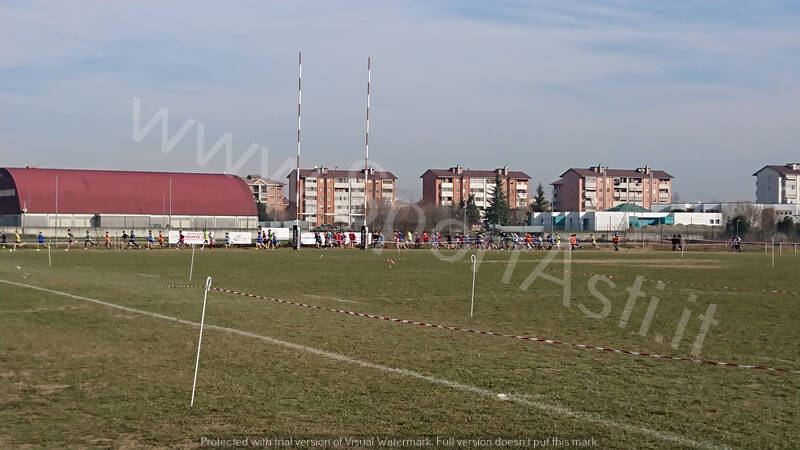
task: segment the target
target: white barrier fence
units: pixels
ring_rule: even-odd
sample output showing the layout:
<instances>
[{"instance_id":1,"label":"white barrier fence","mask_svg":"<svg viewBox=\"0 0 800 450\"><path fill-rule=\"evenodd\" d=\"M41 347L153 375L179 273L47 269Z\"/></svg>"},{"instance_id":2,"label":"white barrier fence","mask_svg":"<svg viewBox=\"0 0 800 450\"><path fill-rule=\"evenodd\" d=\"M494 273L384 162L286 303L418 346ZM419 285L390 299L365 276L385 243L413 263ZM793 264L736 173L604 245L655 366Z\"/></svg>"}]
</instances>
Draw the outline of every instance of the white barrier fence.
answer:
<instances>
[{"instance_id":1,"label":"white barrier fence","mask_svg":"<svg viewBox=\"0 0 800 450\"><path fill-rule=\"evenodd\" d=\"M183 231L184 239L184 243L187 245L201 245L205 242L204 233L201 231ZM252 233L248 232L230 232L229 235L232 245L248 245L252 244ZM177 244L179 240L180 231L170 231L168 237L169 244ZM224 234L215 233L215 240L218 245L224 245Z\"/></svg>"}]
</instances>

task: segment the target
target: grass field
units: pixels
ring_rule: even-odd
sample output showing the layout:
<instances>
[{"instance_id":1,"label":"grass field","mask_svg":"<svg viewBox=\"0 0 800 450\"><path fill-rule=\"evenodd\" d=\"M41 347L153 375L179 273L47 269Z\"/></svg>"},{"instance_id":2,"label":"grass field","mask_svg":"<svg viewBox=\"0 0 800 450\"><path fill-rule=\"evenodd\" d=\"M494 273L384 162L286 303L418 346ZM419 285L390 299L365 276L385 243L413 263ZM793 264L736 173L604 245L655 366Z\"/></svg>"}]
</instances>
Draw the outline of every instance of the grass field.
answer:
<instances>
[{"instance_id":1,"label":"grass field","mask_svg":"<svg viewBox=\"0 0 800 450\"><path fill-rule=\"evenodd\" d=\"M27 250L0 254L0 368L0 447L200 446L202 437L258 437L421 436L467 438L512 438L584 440L609 448L748 447L791 447L800 445L800 375L659 359L391 322L213 291L209 293L195 406L189 406L197 342L203 292L198 288L166 288L166 284L187 284L190 251L56 251L50 269L46 253ZM709 306L715 304L712 323L698 351L700 359L800 370L800 293L775 294L764 290L799 290L800 255L777 255L775 269L765 253L702 253L578 251L572 254L569 305L564 307L563 286L539 277L525 289L525 282L546 254L522 252L509 270L510 251L481 254L477 275L474 318L469 318L471 267L468 256L450 263L427 251L292 250L208 250L195 254L194 285L211 275L215 286L324 307L474 329L658 354L690 357ZM624 328L620 324L633 283L637 276L674 282L661 286L645 280ZM544 273L562 279L564 266L559 254ZM691 312L677 348L671 345L685 309ZM598 319L604 306L592 290L607 298L607 315ZM647 315L652 296L660 298ZM592 279L587 273L616 276Z\"/></svg>"}]
</instances>

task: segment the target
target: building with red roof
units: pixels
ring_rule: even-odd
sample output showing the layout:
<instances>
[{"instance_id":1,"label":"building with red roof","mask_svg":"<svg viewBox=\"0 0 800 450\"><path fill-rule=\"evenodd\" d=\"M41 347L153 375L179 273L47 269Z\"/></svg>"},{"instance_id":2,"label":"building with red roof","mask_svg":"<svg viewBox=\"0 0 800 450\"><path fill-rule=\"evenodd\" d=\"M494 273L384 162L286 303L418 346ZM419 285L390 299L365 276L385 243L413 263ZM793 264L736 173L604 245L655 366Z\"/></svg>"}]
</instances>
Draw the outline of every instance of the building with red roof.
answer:
<instances>
[{"instance_id":1,"label":"building with red roof","mask_svg":"<svg viewBox=\"0 0 800 450\"><path fill-rule=\"evenodd\" d=\"M611 169L601 165L587 168L570 168L562 174L560 179L552 183L553 189L553 210L558 211L605 211L625 203L631 203L649 209L654 207L671 203L672 195L672 176L665 171L652 169L647 166L635 169Z\"/></svg>"},{"instance_id":2,"label":"building with red roof","mask_svg":"<svg viewBox=\"0 0 800 450\"><path fill-rule=\"evenodd\" d=\"M239 176L216 174L90 170L43 169L41 168L0 168L0 224L37 228L37 232L53 227L90 228L210 228L240 229L255 228L257 224L257 210L251 191Z\"/></svg>"},{"instance_id":3,"label":"building with red roof","mask_svg":"<svg viewBox=\"0 0 800 450\"><path fill-rule=\"evenodd\" d=\"M299 169L299 196L297 170L292 170L287 177L289 181L289 201L293 203L299 198L302 220L317 226L325 225L352 226L365 223L365 195L368 207L394 207L396 200L396 175L387 171L376 171L371 167L365 178L365 170L345 170L329 169L323 166L319 166L312 169Z\"/></svg>"},{"instance_id":4,"label":"building with red roof","mask_svg":"<svg viewBox=\"0 0 800 450\"><path fill-rule=\"evenodd\" d=\"M458 205L460 201L467 200L472 195L479 210L484 211L493 195L496 178L500 177L502 188L506 195L510 209L527 209L530 204L529 189L531 177L521 171L510 170L506 167L490 170L477 170L465 169L459 165L448 169L429 169L421 175L423 187L422 196L422 203L426 205L441 206Z\"/></svg>"},{"instance_id":5,"label":"building with red roof","mask_svg":"<svg viewBox=\"0 0 800 450\"><path fill-rule=\"evenodd\" d=\"M756 186L756 202L766 204L800 204L800 163L788 163L784 165L767 165L755 172L753 176L757 177Z\"/></svg>"}]
</instances>

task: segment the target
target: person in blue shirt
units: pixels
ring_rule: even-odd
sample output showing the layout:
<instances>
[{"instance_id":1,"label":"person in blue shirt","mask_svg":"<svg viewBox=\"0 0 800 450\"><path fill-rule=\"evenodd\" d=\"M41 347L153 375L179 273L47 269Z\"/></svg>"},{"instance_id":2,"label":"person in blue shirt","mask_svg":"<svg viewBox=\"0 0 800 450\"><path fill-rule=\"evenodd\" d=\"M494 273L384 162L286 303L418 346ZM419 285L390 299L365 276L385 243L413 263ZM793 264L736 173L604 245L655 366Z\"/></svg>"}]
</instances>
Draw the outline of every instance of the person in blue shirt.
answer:
<instances>
[{"instance_id":1,"label":"person in blue shirt","mask_svg":"<svg viewBox=\"0 0 800 450\"><path fill-rule=\"evenodd\" d=\"M47 244L45 243L45 239L42 232L39 232L37 240L37 246L36 251L40 251L40 247L43 246L46 248L49 248Z\"/></svg>"},{"instance_id":2,"label":"person in blue shirt","mask_svg":"<svg viewBox=\"0 0 800 450\"><path fill-rule=\"evenodd\" d=\"M131 230L129 238L129 247L139 248L138 244L135 241L135 237L134 232L135 231Z\"/></svg>"},{"instance_id":3,"label":"person in blue shirt","mask_svg":"<svg viewBox=\"0 0 800 450\"><path fill-rule=\"evenodd\" d=\"M148 231L147 243L148 249L152 249L154 247L155 241L154 237L151 230Z\"/></svg>"},{"instance_id":4,"label":"person in blue shirt","mask_svg":"<svg viewBox=\"0 0 800 450\"><path fill-rule=\"evenodd\" d=\"M257 249L259 249L263 248L264 244L263 243L263 237L261 232L257 232L257 241L256 245Z\"/></svg>"}]
</instances>

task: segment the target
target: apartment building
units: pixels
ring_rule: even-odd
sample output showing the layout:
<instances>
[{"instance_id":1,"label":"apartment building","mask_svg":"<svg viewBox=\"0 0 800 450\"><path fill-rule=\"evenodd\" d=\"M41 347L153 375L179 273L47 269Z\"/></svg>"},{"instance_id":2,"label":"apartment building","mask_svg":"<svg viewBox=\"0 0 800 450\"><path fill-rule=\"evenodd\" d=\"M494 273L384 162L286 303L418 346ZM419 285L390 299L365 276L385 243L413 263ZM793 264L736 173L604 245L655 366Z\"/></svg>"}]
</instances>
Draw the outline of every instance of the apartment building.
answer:
<instances>
[{"instance_id":1,"label":"apartment building","mask_svg":"<svg viewBox=\"0 0 800 450\"><path fill-rule=\"evenodd\" d=\"M376 171L370 167L366 187L364 170L357 171L347 170L332 170L321 166L310 169L300 169L300 205L301 219L314 225L359 226L364 223L365 199L369 200L366 207L375 207L379 205L394 207L396 200L396 176L389 171ZM296 198L297 182L297 170L292 170L288 176L289 182L289 201L294 202Z\"/></svg>"},{"instance_id":2,"label":"apartment building","mask_svg":"<svg viewBox=\"0 0 800 450\"><path fill-rule=\"evenodd\" d=\"M604 211L624 203L632 203L648 209L656 205L672 203L672 176L664 171L651 169L647 166L631 170L627 169L610 169L601 165L588 168L571 168L562 174L559 180L553 182L553 210L558 211Z\"/></svg>"},{"instance_id":3,"label":"apartment building","mask_svg":"<svg viewBox=\"0 0 800 450\"><path fill-rule=\"evenodd\" d=\"M789 163L784 165L767 165L752 175L756 177L756 203L773 204L800 204L800 163Z\"/></svg>"},{"instance_id":4,"label":"apartment building","mask_svg":"<svg viewBox=\"0 0 800 450\"><path fill-rule=\"evenodd\" d=\"M285 210L288 205L284 196L284 188L285 184L279 181L273 180L268 178L264 178L256 174L251 174L244 177L244 181L250 189L254 199L258 203L264 203L266 207L267 211L280 211Z\"/></svg>"},{"instance_id":5,"label":"apartment building","mask_svg":"<svg viewBox=\"0 0 800 450\"><path fill-rule=\"evenodd\" d=\"M497 175L501 180L501 186L506 195L510 209L527 208L530 204L530 177L522 171L513 171L506 167L490 170L475 170L465 169L459 165L448 169L429 169L421 175L423 185L422 200L424 205L446 206L457 205L463 200L467 200L470 195L474 196L476 205L482 212L487 208L492 197Z\"/></svg>"}]
</instances>

